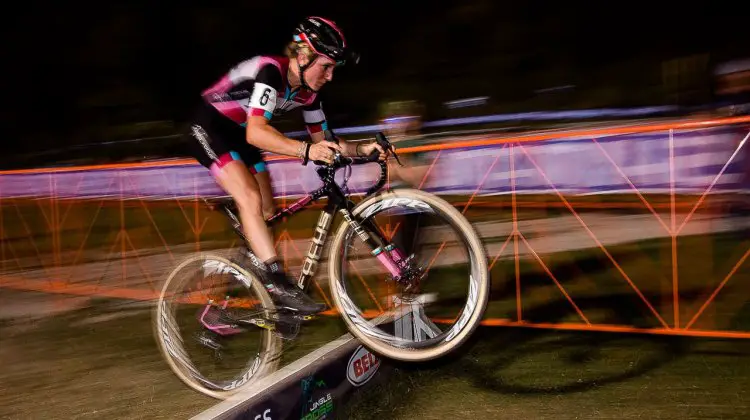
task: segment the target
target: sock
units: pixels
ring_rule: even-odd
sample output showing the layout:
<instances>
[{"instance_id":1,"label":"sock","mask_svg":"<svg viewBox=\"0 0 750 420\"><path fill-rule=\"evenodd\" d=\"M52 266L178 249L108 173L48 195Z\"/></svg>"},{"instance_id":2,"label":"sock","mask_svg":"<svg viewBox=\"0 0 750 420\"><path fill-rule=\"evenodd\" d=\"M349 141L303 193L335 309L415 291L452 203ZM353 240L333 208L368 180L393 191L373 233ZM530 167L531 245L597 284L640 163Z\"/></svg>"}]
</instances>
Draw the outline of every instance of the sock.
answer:
<instances>
[{"instance_id":1,"label":"sock","mask_svg":"<svg viewBox=\"0 0 750 420\"><path fill-rule=\"evenodd\" d=\"M283 268L279 261L277 257L272 257L264 262L270 273L276 273L283 272Z\"/></svg>"}]
</instances>

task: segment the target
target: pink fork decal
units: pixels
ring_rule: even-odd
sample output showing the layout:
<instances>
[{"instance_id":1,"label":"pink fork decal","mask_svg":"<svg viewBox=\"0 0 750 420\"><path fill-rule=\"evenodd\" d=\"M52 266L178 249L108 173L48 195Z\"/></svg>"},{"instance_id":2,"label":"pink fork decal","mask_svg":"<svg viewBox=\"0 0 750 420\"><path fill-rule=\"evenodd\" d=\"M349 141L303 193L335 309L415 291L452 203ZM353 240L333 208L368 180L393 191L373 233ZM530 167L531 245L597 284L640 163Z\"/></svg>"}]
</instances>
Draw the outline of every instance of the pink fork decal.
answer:
<instances>
[{"instance_id":1,"label":"pink fork decal","mask_svg":"<svg viewBox=\"0 0 750 420\"><path fill-rule=\"evenodd\" d=\"M382 252L377 255L377 259L383 264L394 277L397 277L401 274L399 269L395 262L389 257L388 253Z\"/></svg>"},{"instance_id":2,"label":"pink fork decal","mask_svg":"<svg viewBox=\"0 0 750 420\"><path fill-rule=\"evenodd\" d=\"M394 247L390 252L390 254L392 257L394 262L398 263L402 261L404 258L399 249Z\"/></svg>"}]
</instances>

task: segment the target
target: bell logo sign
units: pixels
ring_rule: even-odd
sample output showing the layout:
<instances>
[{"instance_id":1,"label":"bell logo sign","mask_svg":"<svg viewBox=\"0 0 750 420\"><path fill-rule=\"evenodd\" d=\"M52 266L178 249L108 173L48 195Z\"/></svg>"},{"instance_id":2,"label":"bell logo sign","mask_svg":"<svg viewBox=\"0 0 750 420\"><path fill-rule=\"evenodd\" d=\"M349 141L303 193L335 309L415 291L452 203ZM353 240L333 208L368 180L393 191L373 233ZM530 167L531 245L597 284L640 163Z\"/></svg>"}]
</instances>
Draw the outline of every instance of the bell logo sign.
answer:
<instances>
[{"instance_id":1,"label":"bell logo sign","mask_svg":"<svg viewBox=\"0 0 750 420\"><path fill-rule=\"evenodd\" d=\"M370 352L364 347L360 345L352 355L349 361L347 371L347 378L352 385L357 386L363 385L373 377L380 365L380 359Z\"/></svg>"}]
</instances>

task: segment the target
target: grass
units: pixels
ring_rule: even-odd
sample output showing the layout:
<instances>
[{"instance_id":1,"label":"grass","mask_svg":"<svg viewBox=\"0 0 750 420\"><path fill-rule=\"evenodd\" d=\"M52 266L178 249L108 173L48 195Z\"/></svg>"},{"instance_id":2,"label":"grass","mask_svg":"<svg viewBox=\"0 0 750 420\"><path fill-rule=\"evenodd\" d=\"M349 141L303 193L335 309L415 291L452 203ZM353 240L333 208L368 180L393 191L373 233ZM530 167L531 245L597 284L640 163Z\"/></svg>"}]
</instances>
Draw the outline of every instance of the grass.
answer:
<instances>
[{"instance_id":1,"label":"grass","mask_svg":"<svg viewBox=\"0 0 750 420\"><path fill-rule=\"evenodd\" d=\"M471 416L478 418L518 417L527 418L627 418L631 417L672 418L693 417L732 418L749 409L747 383L749 342L599 333L550 332L511 328L483 327L459 353L442 361L416 366L398 364L388 384L359 392L343 409L344 418L358 419L379 418L444 418ZM142 306L95 298L80 310L32 321L17 320L0 323L2 371L0 375L0 418L100 418L157 418L190 417L217 402L188 389L174 376L158 354L151 333L150 314ZM619 282L610 262L603 260L596 249L544 257L550 270L563 280L567 290L591 321L653 326L653 318ZM704 273L723 274L737 254L730 251L738 245L747 247L747 238L739 242L730 234L685 238L681 285L699 284ZM580 321L570 305L531 261L521 265L524 294L524 320L540 322ZM659 240L611 247L610 252L655 304L666 302L660 310L671 324L669 300L654 296L662 287L652 280L660 269L672 272L658 261L667 244ZM325 318L306 325L299 340L285 349L284 364L345 333L339 318ZM728 289L725 299L742 298L739 310L730 315L716 308L709 319L717 326L749 329L750 310L741 283L749 274L745 264L734 289ZM515 315L513 281L493 283L493 299L487 316L511 317ZM696 296L704 296L715 285L703 281ZM712 258L698 259L696 252L713 248ZM494 274L507 270L510 259L495 267Z\"/></svg>"},{"instance_id":2,"label":"grass","mask_svg":"<svg viewBox=\"0 0 750 420\"><path fill-rule=\"evenodd\" d=\"M342 409L340 417L354 420L381 419L512 418L527 419L572 419L591 418L604 419L645 418L679 419L686 418L744 418L750 410L750 391L745 387L750 374L750 342L598 333L556 332L491 328L479 329L470 344L454 357L424 365L396 364L392 375L387 382L357 391Z\"/></svg>"},{"instance_id":3,"label":"grass","mask_svg":"<svg viewBox=\"0 0 750 420\"><path fill-rule=\"evenodd\" d=\"M565 419L598 418L744 418L750 410L750 393L745 385L750 377L750 340L713 339L612 333L552 331L506 327L481 327L467 344L448 359L417 365L397 363L388 382L357 391L341 410L341 419L541 418ZM542 259L591 323L630 325L643 328L661 327L656 319L634 292L601 249L545 255ZM684 327L750 246L750 238L730 233L678 238L679 324ZM668 238L607 247L609 253L656 309L670 327L675 324L671 266L672 240ZM541 266L534 260L520 261L523 321L545 323L571 322L584 323L581 318ZM750 331L750 304L746 294L750 264L744 263L691 328ZM486 318L516 319L514 260L510 259L499 263L493 271L493 291Z\"/></svg>"},{"instance_id":4,"label":"grass","mask_svg":"<svg viewBox=\"0 0 750 420\"><path fill-rule=\"evenodd\" d=\"M420 366L399 365L386 385L362 390L346 405L343 418L440 418L465 417L573 418L682 417L736 418L748 410L748 342L616 334L533 331L524 329L490 327L481 329L459 354L442 361ZM217 402L185 387L161 360L152 337L150 313L141 305L89 297L81 309L35 319L0 320L0 361L0 418L159 418L190 417ZM634 283L670 327L675 324L672 254L678 254L679 318L681 327L690 320L749 247L750 238L729 234L680 236L673 250L671 237L605 247L607 254L593 243L585 250L540 255L541 260L590 322L625 324L648 328L659 326L657 318L635 294L620 270ZM122 227L138 249L171 247L200 241L202 247L229 246L234 238L221 215L198 208L197 219L204 229L194 233L196 215L189 203L141 203L137 201L124 204L94 202L52 205L44 202L5 203L1 210L3 269L15 269L14 257L24 269L44 263L71 264L99 258L114 245ZM536 322L583 322L542 265L532 257L519 260L523 320ZM692 327L750 330L750 310L746 291L750 264L744 263ZM516 276L512 242L492 270L492 295L487 317L516 319ZM284 364L345 333L339 318L323 319L304 326L303 335L284 353ZM511 207L475 206L466 212L471 221L512 221ZM294 216L286 226L294 237L309 237L317 212L307 212ZM566 209L543 207L522 210L518 220L531 220L569 213ZM30 292L1 290L0 298L23 303ZM482 198L484 202L507 204L509 197ZM523 232L530 241L547 233L533 230ZM49 232L53 214L61 221L59 230ZM49 262L52 250L62 256L58 262ZM450 270L442 269L444 277L451 277ZM576 209L585 199L573 202Z\"/></svg>"},{"instance_id":5,"label":"grass","mask_svg":"<svg viewBox=\"0 0 750 420\"><path fill-rule=\"evenodd\" d=\"M585 322L563 295L561 288L568 294L591 323L630 325L644 328L661 327L659 321L643 300L639 298L628 280L635 286L669 326L675 326L674 282L676 277L678 288L678 325L685 326L748 250L750 239L731 233L680 237L674 250L678 257L676 274L672 266L672 238L649 240L602 248L597 247L575 252L562 252L539 257L552 275L533 257L519 261L519 274L523 320L533 322ZM742 292L747 286L745 280L750 278L750 264L745 263L740 266L696 323L694 328L706 328L750 330L750 320L737 316L749 310L746 294ZM517 310L514 259L508 258L499 262L492 270L493 289L487 317L516 319Z\"/></svg>"},{"instance_id":6,"label":"grass","mask_svg":"<svg viewBox=\"0 0 750 420\"><path fill-rule=\"evenodd\" d=\"M30 320L4 321L0 326L2 341L0 352L3 367L0 371L0 418L188 418L219 402L189 389L173 374L159 354L152 334L150 312L143 306L121 301L95 299L83 308L53 317ZM298 341L285 348L282 363L286 364L345 333L338 319L324 318L304 326ZM15 299L24 299L24 293L16 292Z\"/></svg>"}]
</instances>

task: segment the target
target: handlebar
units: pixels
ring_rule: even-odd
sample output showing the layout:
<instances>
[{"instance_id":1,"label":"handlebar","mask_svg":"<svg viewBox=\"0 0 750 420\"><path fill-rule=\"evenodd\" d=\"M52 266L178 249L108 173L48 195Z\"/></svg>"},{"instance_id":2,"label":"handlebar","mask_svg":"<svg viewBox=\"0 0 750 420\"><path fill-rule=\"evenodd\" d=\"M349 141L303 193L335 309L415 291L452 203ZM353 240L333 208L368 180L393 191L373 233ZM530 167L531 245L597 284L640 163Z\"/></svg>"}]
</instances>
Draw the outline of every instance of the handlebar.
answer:
<instances>
[{"instance_id":1,"label":"handlebar","mask_svg":"<svg viewBox=\"0 0 750 420\"><path fill-rule=\"evenodd\" d=\"M323 166L342 166L353 164L361 164L375 162L379 161L380 153L378 150L374 150L369 156L345 157L335 150L334 161L332 165L330 165L321 161L314 161L313 163ZM376 134L376 141L384 150L389 151L393 154L400 166L402 166L397 154L391 143L381 131ZM333 143L338 144L338 140L330 130L325 130L324 135L326 140ZM337 161L340 163L337 165Z\"/></svg>"},{"instance_id":2,"label":"handlebar","mask_svg":"<svg viewBox=\"0 0 750 420\"><path fill-rule=\"evenodd\" d=\"M339 151L335 151L333 163L329 164L321 161L313 161L313 163L320 166L318 173L324 182L333 182L333 174L339 169L351 165L356 165L377 162L381 168L381 173L377 182L367 192L367 196L378 190L384 185L387 179L388 169L387 162L379 160L381 153L377 150L373 150L373 152L367 156L347 157L342 155ZM393 154L399 165L403 166L391 143L381 131L376 134L376 142L385 150ZM330 130L324 130L324 135L326 140L333 143L338 144L338 140Z\"/></svg>"}]
</instances>

